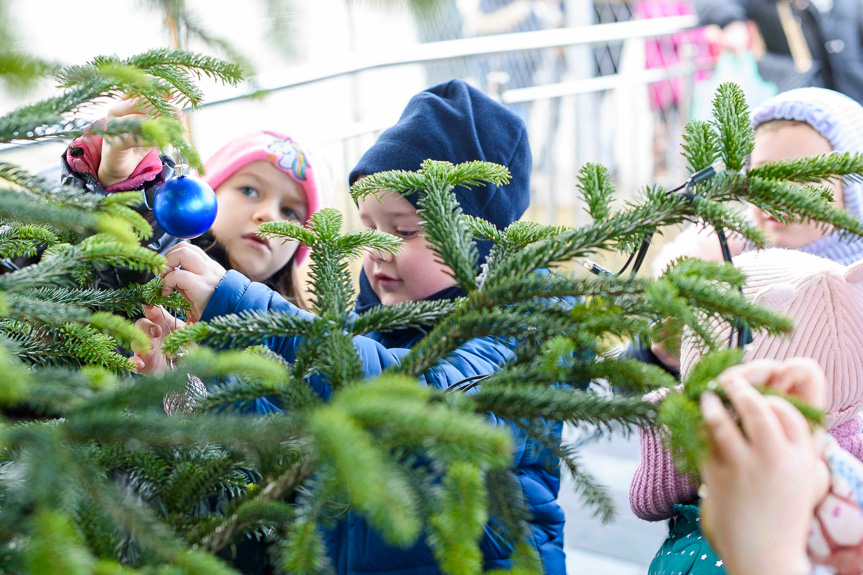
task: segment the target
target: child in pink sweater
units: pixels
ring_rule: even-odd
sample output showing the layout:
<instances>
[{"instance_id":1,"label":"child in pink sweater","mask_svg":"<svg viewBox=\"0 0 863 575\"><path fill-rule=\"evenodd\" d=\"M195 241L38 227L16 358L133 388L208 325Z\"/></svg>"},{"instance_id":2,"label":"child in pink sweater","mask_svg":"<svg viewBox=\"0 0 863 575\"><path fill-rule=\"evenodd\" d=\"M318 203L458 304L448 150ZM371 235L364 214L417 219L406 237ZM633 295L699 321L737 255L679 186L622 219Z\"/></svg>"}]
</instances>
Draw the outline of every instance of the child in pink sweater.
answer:
<instances>
[{"instance_id":1,"label":"child in pink sweater","mask_svg":"<svg viewBox=\"0 0 863 575\"><path fill-rule=\"evenodd\" d=\"M806 357L816 361L827 374L823 403L828 415L827 429L838 445L858 459L863 459L863 415L863 269L863 261L847 266L795 250L771 249L739 255L733 263L748 276L744 294L753 301L777 311L795 320L795 328L790 336L772 337L765 334L755 334L754 341L745 351L745 360L765 359L780 360L796 357ZM671 454L663 446L661 429L647 428L641 431L641 460L631 484L630 501L634 513L641 518L651 521L671 519L683 511L680 506L697 502L699 478L682 475L675 470ZM685 336L681 351L682 376L686 376L703 352L692 337ZM670 390L658 390L646 398L657 402ZM728 334L729 327L716 325L714 332Z\"/></svg>"}]
</instances>

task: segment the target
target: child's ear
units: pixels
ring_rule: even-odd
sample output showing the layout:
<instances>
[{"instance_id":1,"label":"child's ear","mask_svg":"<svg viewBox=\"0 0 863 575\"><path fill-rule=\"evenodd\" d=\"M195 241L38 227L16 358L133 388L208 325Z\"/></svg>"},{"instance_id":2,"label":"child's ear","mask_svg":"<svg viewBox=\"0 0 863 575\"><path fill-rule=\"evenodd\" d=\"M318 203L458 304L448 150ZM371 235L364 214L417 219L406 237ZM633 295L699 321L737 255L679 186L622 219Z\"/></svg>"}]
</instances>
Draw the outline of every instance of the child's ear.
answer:
<instances>
[{"instance_id":1,"label":"child's ear","mask_svg":"<svg viewBox=\"0 0 863 575\"><path fill-rule=\"evenodd\" d=\"M863 259L848 266L844 276L847 283L851 284L855 284L863 282Z\"/></svg>"},{"instance_id":2,"label":"child's ear","mask_svg":"<svg viewBox=\"0 0 863 575\"><path fill-rule=\"evenodd\" d=\"M767 307L775 311L783 310L794 296L794 291L792 286L788 284L778 284L764 289L757 294L754 299L754 303Z\"/></svg>"}]
</instances>

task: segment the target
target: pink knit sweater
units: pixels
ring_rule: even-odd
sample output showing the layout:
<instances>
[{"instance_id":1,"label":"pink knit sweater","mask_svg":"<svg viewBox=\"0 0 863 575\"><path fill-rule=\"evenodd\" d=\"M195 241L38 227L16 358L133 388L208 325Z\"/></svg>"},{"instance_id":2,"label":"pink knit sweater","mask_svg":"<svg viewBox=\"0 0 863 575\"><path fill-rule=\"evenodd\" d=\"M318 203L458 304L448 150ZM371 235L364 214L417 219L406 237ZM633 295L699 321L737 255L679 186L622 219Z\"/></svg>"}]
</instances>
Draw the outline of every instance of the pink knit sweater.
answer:
<instances>
[{"instance_id":1,"label":"pink knit sweater","mask_svg":"<svg viewBox=\"0 0 863 575\"><path fill-rule=\"evenodd\" d=\"M699 483L698 477L682 475L676 470L671 453L664 448L660 430L655 427L645 427L639 431L641 446L641 459L632 481L630 491L630 505L635 515L644 520L653 521L667 520L675 515L673 508L675 504L686 504L696 500ZM863 460L863 415L858 415L851 420L829 430L841 447L855 456L858 460ZM670 390L662 389L646 394L645 401L659 402Z\"/></svg>"}]
</instances>

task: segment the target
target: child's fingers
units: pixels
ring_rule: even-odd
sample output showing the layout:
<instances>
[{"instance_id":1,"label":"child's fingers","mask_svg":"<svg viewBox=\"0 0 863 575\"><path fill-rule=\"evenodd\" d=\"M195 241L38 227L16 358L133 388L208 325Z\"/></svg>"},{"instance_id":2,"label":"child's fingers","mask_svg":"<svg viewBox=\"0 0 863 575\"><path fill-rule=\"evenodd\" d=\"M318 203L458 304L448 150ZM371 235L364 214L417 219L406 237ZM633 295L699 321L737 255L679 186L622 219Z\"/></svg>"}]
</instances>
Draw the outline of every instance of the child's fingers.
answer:
<instances>
[{"instance_id":1,"label":"child's fingers","mask_svg":"<svg viewBox=\"0 0 863 575\"><path fill-rule=\"evenodd\" d=\"M164 323L164 318L162 314L162 310L161 306L151 306L145 305L143 306L145 318L149 320L154 323Z\"/></svg>"},{"instance_id":2,"label":"child's fingers","mask_svg":"<svg viewBox=\"0 0 863 575\"><path fill-rule=\"evenodd\" d=\"M136 321L135 326L141 331L150 337L150 339L158 339L162 337L163 333L162 327L156 323L146 318L141 318Z\"/></svg>"},{"instance_id":3,"label":"child's fingers","mask_svg":"<svg viewBox=\"0 0 863 575\"><path fill-rule=\"evenodd\" d=\"M773 374L767 383L771 387L782 391L787 394L794 395L816 407L822 408L825 402L824 391L825 382L823 370L817 362L810 358L793 358L786 361Z\"/></svg>"},{"instance_id":4,"label":"child's fingers","mask_svg":"<svg viewBox=\"0 0 863 575\"><path fill-rule=\"evenodd\" d=\"M136 372L141 373L145 366L144 360L136 354L130 358L130 362L132 363L134 367Z\"/></svg>"},{"instance_id":5,"label":"child's fingers","mask_svg":"<svg viewBox=\"0 0 863 575\"><path fill-rule=\"evenodd\" d=\"M824 375L820 367L815 361L808 358L793 358L782 362L764 359L751 361L728 369L718 379L724 383L738 376L754 385L765 385L784 393L797 396L813 406L822 407L824 403Z\"/></svg>"},{"instance_id":6,"label":"child's fingers","mask_svg":"<svg viewBox=\"0 0 863 575\"><path fill-rule=\"evenodd\" d=\"M164 284L162 295L167 296L175 289L188 300L185 292L197 286L200 282L200 276L190 271L175 268L170 270L163 276Z\"/></svg>"},{"instance_id":7,"label":"child's fingers","mask_svg":"<svg viewBox=\"0 0 863 575\"><path fill-rule=\"evenodd\" d=\"M730 414L725 408L718 396L711 392L706 392L701 395L700 404L702 413L708 428L709 436L716 458L722 461L734 460L742 456L746 450L746 443Z\"/></svg>"},{"instance_id":8,"label":"child's fingers","mask_svg":"<svg viewBox=\"0 0 863 575\"><path fill-rule=\"evenodd\" d=\"M144 306L145 318L156 324L164 329L169 327L178 322L178 321L171 313L167 311L161 306Z\"/></svg>"},{"instance_id":9,"label":"child's fingers","mask_svg":"<svg viewBox=\"0 0 863 575\"><path fill-rule=\"evenodd\" d=\"M109 108L106 115L109 118L117 118L132 115L143 115L147 114L146 107L149 104L139 98L132 97L121 100Z\"/></svg>"},{"instance_id":10,"label":"child's fingers","mask_svg":"<svg viewBox=\"0 0 863 575\"><path fill-rule=\"evenodd\" d=\"M816 462L814 471L816 487L815 488L814 498L816 503L817 504L823 500L827 494L830 488L831 479L829 469L824 459L819 456Z\"/></svg>"},{"instance_id":11,"label":"child's fingers","mask_svg":"<svg viewBox=\"0 0 863 575\"><path fill-rule=\"evenodd\" d=\"M772 410L780 424L785 436L789 440L793 443L798 443L811 440L812 434L806 420L798 410L786 400L777 396L766 396L765 400ZM758 442L760 438L753 438L754 443Z\"/></svg>"},{"instance_id":12,"label":"child's fingers","mask_svg":"<svg viewBox=\"0 0 863 575\"><path fill-rule=\"evenodd\" d=\"M763 396L759 393L745 380L741 378L734 378L724 384L724 388L729 399L740 420L745 434L751 443L756 437L768 443L773 444L781 440L782 432L780 425Z\"/></svg>"},{"instance_id":13,"label":"child's fingers","mask_svg":"<svg viewBox=\"0 0 863 575\"><path fill-rule=\"evenodd\" d=\"M180 267L191 272L198 273L202 273L209 262L209 258L201 249L196 246L184 242L178 244L170 249L165 254L167 269Z\"/></svg>"},{"instance_id":14,"label":"child's fingers","mask_svg":"<svg viewBox=\"0 0 863 575\"><path fill-rule=\"evenodd\" d=\"M727 369L717 378L724 384L737 378L741 378L753 385L761 385L766 384L772 373L781 367L781 363L777 361L768 359L759 359L750 361Z\"/></svg>"}]
</instances>

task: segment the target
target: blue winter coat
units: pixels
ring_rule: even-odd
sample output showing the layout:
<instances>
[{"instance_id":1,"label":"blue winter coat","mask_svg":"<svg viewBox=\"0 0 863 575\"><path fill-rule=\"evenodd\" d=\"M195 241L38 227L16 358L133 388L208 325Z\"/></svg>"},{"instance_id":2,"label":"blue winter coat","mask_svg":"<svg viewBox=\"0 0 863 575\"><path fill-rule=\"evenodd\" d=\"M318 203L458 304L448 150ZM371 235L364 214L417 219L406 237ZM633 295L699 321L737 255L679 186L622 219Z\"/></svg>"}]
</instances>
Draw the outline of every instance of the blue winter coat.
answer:
<instances>
[{"instance_id":1,"label":"blue winter coat","mask_svg":"<svg viewBox=\"0 0 863 575\"><path fill-rule=\"evenodd\" d=\"M564 514L556 500L559 488L559 472L556 461L505 422L492 417L496 425L507 425L513 432L515 448L513 470L523 490L525 501L532 514L531 527L534 547L539 551L546 575L565 575L565 560L563 548ZM339 575L386 573L390 575L436 575L440 572L430 548L422 538L412 549L391 548L362 518L349 513L327 536L330 556ZM248 311L290 313L311 319L311 315L301 310L264 285L252 282L236 271L229 271L216 288L203 314L204 321L220 316ZM511 347L502 342L488 338L480 338L468 342L421 377L421 383L443 389L468 377L495 373L513 354ZM398 343L389 336L386 347L379 341L385 339L379 333L353 338L362 360L366 376L372 378L398 363L418 340L415 336ZM512 546L488 524L481 544L485 570L511 567ZM301 340L296 337L275 337L265 340L266 345L289 361L293 361ZM309 384L326 402L332 391L319 377L310 377ZM265 399L259 399L255 407L262 414L279 410Z\"/></svg>"}]
</instances>

